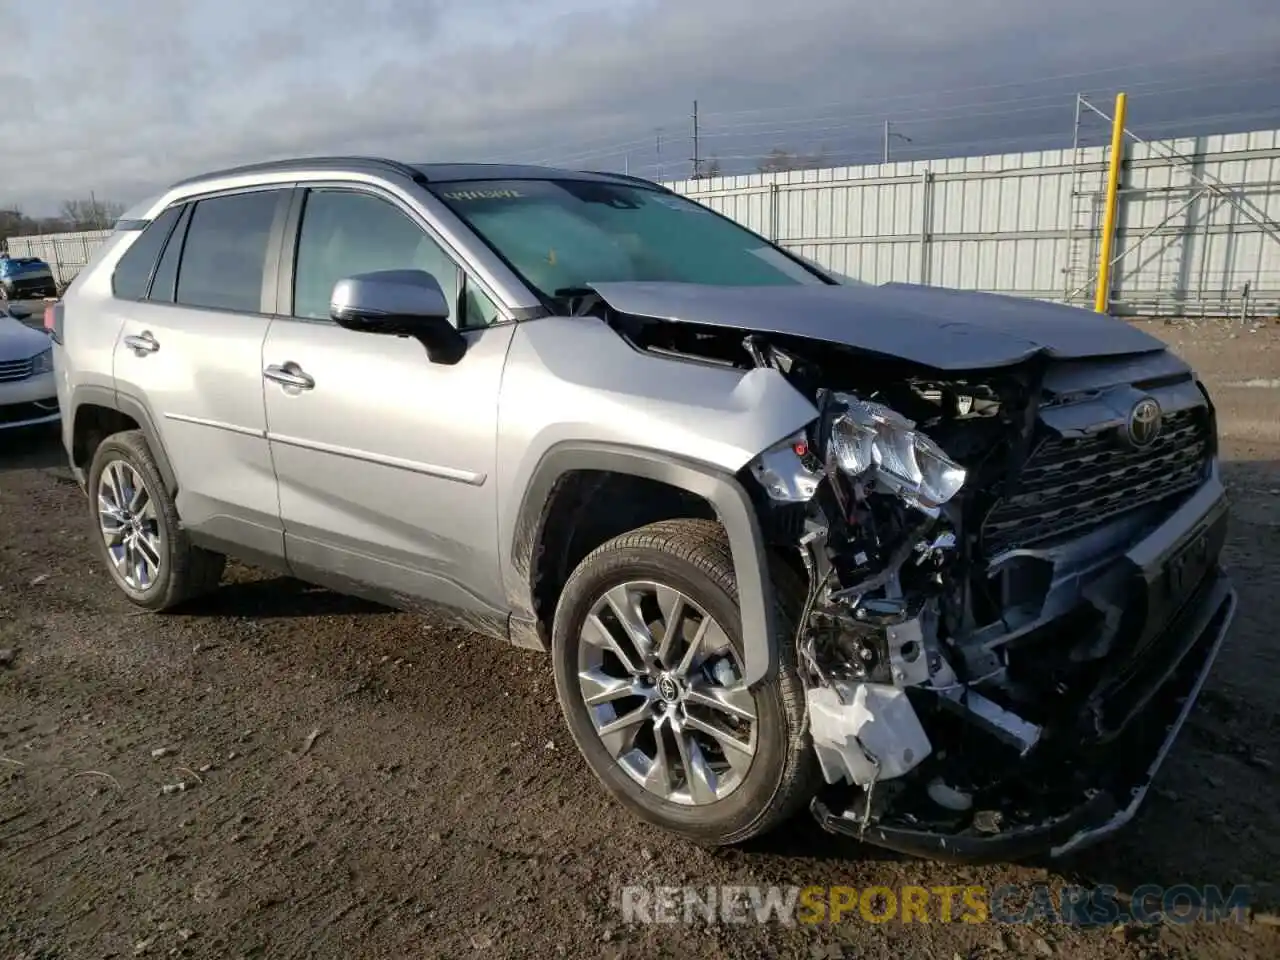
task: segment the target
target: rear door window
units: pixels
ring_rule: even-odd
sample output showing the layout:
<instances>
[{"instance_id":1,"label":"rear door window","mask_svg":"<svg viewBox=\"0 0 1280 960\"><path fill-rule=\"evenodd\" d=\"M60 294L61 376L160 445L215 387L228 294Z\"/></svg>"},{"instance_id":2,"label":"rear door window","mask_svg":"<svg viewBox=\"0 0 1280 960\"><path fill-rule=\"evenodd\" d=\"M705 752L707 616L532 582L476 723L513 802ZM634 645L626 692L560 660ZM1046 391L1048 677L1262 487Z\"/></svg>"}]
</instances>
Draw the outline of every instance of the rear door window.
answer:
<instances>
[{"instance_id":1,"label":"rear door window","mask_svg":"<svg viewBox=\"0 0 1280 960\"><path fill-rule=\"evenodd\" d=\"M267 190L212 198L196 203L187 229L176 286L176 302L181 305L251 313L261 313L266 252L281 191Z\"/></svg>"},{"instance_id":2,"label":"rear door window","mask_svg":"<svg viewBox=\"0 0 1280 960\"><path fill-rule=\"evenodd\" d=\"M171 207L163 212L145 228L120 259L112 276L112 290L115 297L128 300L140 300L146 298L153 270L168 237L181 212L181 207Z\"/></svg>"}]
</instances>

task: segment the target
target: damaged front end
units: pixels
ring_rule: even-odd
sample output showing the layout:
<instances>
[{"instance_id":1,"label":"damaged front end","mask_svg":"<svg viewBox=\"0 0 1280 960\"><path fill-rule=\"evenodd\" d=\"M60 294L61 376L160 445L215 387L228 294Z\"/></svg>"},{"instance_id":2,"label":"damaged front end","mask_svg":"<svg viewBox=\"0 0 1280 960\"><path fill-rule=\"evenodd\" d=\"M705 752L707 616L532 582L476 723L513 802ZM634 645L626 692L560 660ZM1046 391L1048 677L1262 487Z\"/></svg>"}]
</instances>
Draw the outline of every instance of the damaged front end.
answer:
<instances>
[{"instance_id":1,"label":"damaged front end","mask_svg":"<svg viewBox=\"0 0 1280 960\"><path fill-rule=\"evenodd\" d=\"M812 809L824 828L913 855L974 861L1068 852L1109 833L1131 818L1195 700L1234 611L1235 595L1217 564L1227 522L1225 496L1217 474L1213 408L1194 377L1168 354L1057 363L1041 357L994 371L944 375L899 363L859 363L836 349L814 354L756 336L745 343L756 365L775 367L816 403L818 419L751 462L765 534L775 548L798 552L810 584L793 636L807 700L807 723L826 783Z\"/></svg>"}]
</instances>

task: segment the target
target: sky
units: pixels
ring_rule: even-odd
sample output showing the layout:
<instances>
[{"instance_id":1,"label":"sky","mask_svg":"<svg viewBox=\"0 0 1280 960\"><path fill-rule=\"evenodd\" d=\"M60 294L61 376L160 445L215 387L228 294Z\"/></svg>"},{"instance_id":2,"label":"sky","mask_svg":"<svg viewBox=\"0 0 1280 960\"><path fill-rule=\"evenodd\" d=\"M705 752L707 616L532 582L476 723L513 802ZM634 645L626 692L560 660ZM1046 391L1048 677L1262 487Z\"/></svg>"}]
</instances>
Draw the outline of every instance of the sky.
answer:
<instances>
[{"instance_id":1,"label":"sky","mask_svg":"<svg viewBox=\"0 0 1280 960\"><path fill-rule=\"evenodd\" d=\"M0 34L7 40L0 64L0 204L37 216L56 212L63 199L90 196L133 204L177 179L241 162L330 153L382 155L410 161L459 160L542 162L676 179L690 175L693 100L699 101L699 156L716 159L726 172L749 172L774 147L820 156L835 163L873 162L881 155L884 120L891 120L893 157L911 159L1058 147L1071 143L1075 92L1083 90L1107 109L1116 89L1128 90L1133 131L1151 137L1280 127L1280 7L1275 0L758 0L81 0L0 0ZM1095 143L1105 138L1105 122L1092 117L1083 133Z\"/></svg>"}]
</instances>

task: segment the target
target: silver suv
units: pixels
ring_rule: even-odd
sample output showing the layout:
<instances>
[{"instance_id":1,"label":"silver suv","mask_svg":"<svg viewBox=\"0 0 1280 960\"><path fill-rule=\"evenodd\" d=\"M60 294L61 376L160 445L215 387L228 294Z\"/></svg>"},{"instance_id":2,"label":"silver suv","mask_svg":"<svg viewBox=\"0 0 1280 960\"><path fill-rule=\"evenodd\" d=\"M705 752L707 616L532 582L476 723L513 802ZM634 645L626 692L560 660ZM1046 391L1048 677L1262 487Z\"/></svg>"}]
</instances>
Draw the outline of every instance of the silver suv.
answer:
<instances>
[{"instance_id":1,"label":"silver suv","mask_svg":"<svg viewBox=\"0 0 1280 960\"><path fill-rule=\"evenodd\" d=\"M1194 374L1154 338L1109 317L1045 303L912 285L849 285L698 204L633 177L514 166L413 164L335 157L260 164L187 179L129 213L55 309L55 366L67 453L87 492L104 567L131 602L161 612L217 586L226 554L400 606L441 605L492 636L549 653L565 720L590 769L621 802L652 823L706 843L734 843L773 828L805 804L826 828L911 854L979 860L1077 849L1131 818L1202 686L1236 606L1218 561L1226 520L1212 404Z\"/></svg>"}]
</instances>

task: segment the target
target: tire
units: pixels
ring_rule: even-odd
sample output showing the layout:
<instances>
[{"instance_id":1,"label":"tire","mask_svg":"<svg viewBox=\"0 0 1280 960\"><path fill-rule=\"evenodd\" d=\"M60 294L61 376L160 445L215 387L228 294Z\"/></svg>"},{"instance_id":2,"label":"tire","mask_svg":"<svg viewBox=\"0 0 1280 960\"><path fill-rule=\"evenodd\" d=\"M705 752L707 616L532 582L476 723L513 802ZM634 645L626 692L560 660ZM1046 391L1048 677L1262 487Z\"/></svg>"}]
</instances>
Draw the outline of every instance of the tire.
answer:
<instances>
[{"instance_id":1,"label":"tire","mask_svg":"<svg viewBox=\"0 0 1280 960\"><path fill-rule=\"evenodd\" d=\"M116 585L134 605L154 611L166 611L192 598L217 588L225 563L225 556L193 546L180 524L177 509L141 431L134 430L109 435L95 451L88 475L89 510L95 527L97 551ZM140 483L145 492L145 501L138 500L138 527L114 518L113 526L145 532L146 547L135 547L130 556L155 559L155 572L143 561L146 578L127 573L117 563L120 547L113 556L105 528L106 521L100 510L104 503L117 503L116 490L124 486L135 490ZM136 570L136 564L127 562L125 566Z\"/></svg>"},{"instance_id":2,"label":"tire","mask_svg":"<svg viewBox=\"0 0 1280 960\"><path fill-rule=\"evenodd\" d=\"M804 689L795 668L795 651L787 609L780 615L779 668L775 677L749 692L737 682L720 685L718 672L720 659L731 663L730 678L741 676L742 635L735 576L726 534L720 524L698 519L659 522L624 534L595 549L572 573L557 604L551 644L557 695L570 732L591 770L617 800L645 821L705 845L733 845L775 828L808 802L819 785L818 766L804 724ZM698 611L670 617L681 624L671 645L678 649L688 635L702 637L703 613L713 620L702 645L732 650L719 656L707 654L700 669L688 669L688 684L677 672L662 670L655 680L631 681L624 662L588 619L594 609L616 634L606 593L638 599L633 610L655 609L645 593L649 589L680 592ZM689 728L690 715L705 722L710 717L717 727L749 729L740 718L705 708L691 699L699 692L744 705L755 715L753 734L735 732L735 741L753 740L755 753L748 760L723 745L726 741ZM642 697L623 697L604 706L588 706L586 690L603 691L599 678L610 671L645 689ZM636 729L634 742L653 757L646 771L639 755L622 746L619 760L601 733L616 716L626 717L645 716L623 735L609 733L615 745ZM710 777L697 778L702 798L685 772L688 757L693 770L721 767L713 779L718 788L709 792ZM678 768L659 763L658 736ZM650 720L645 710L675 712L676 719ZM652 634L659 648L666 626L660 618ZM786 583L777 592L790 600L796 596ZM731 756L743 762L745 771L728 765ZM695 754L686 737L701 744ZM641 781L658 782L657 790ZM600 651L600 666L591 665Z\"/></svg>"}]
</instances>

